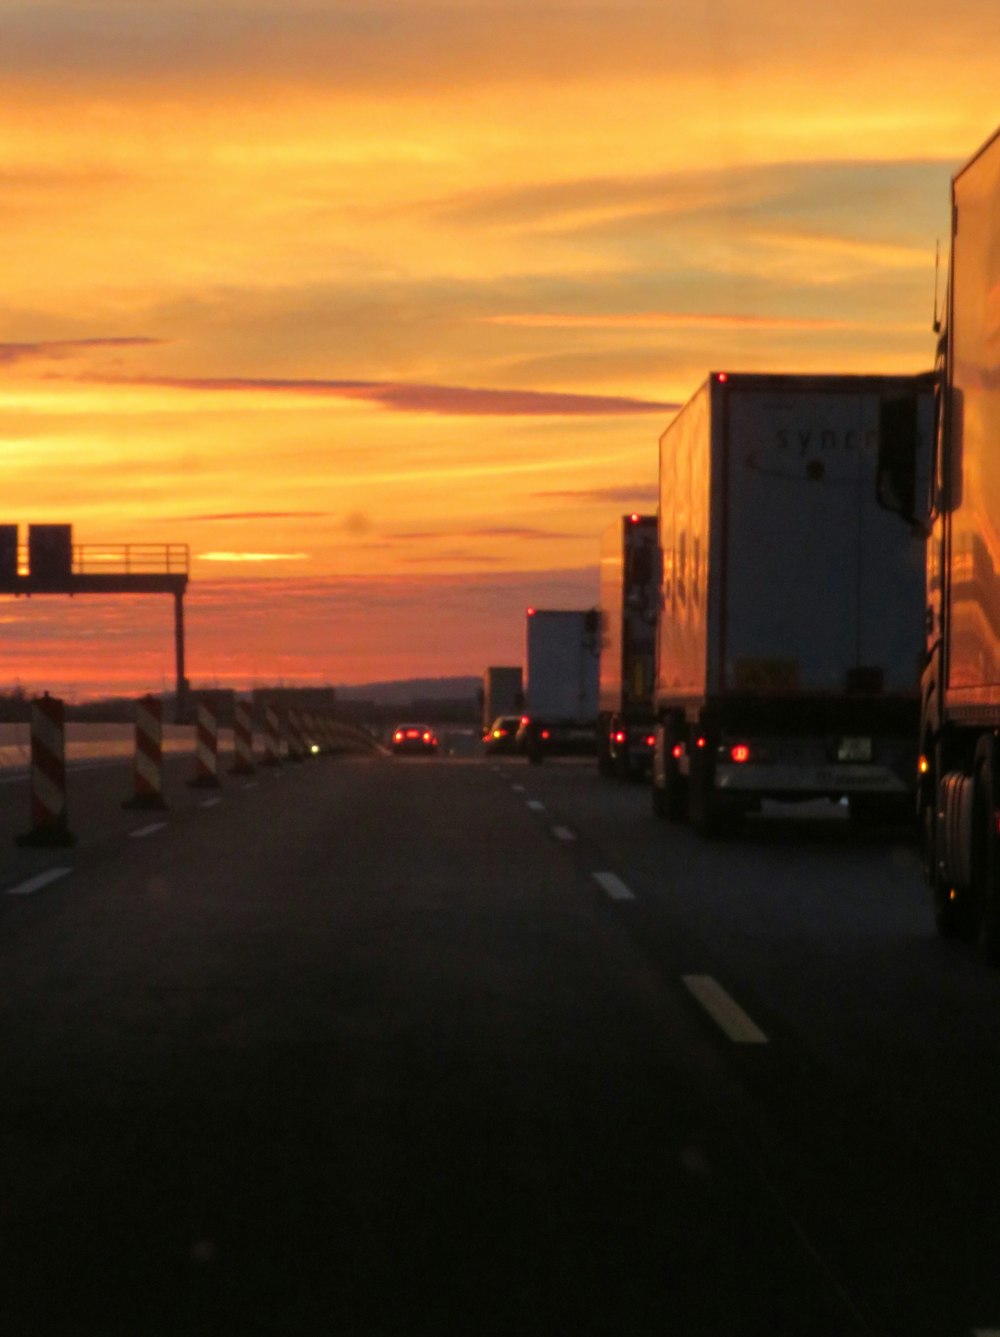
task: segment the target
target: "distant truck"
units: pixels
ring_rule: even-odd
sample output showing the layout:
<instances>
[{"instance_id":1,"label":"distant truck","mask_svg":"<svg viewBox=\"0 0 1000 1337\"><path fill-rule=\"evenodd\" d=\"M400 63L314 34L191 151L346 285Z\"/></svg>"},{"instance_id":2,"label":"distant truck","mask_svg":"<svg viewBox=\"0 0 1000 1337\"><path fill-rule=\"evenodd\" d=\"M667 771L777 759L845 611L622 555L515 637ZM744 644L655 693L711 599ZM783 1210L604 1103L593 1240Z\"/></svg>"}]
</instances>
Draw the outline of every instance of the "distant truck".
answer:
<instances>
[{"instance_id":1,"label":"distant truck","mask_svg":"<svg viewBox=\"0 0 1000 1337\"><path fill-rule=\"evenodd\" d=\"M491 666L485 670L483 682L483 696L482 727L485 732L498 717L520 715L524 707L523 676L522 666Z\"/></svg>"},{"instance_id":2,"label":"distant truck","mask_svg":"<svg viewBox=\"0 0 1000 1337\"><path fill-rule=\"evenodd\" d=\"M660 440L660 510L661 580L654 707L657 721L652 793L655 812L712 834L759 808L762 800L847 799L853 818L868 823L914 815L924 607L923 533L913 512L918 478L928 476L933 425L933 390L931 376L757 375L714 373L674 419ZM881 442L880 430L904 432L911 485L906 506L899 506L889 476L898 441Z\"/></svg>"},{"instance_id":3,"label":"distant truck","mask_svg":"<svg viewBox=\"0 0 1000 1337\"><path fill-rule=\"evenodd\" d=\"M632 514L620 517L602 534L600 550L600 617L599 708L596 745L599 773L626 779L648 772L655 742L652 696L658 598L657 571L657 516Z\"/></svg>"},{"instance_id":4,"label":"distant truck","mask_svg":"<svg viewBox=\"0 0 1000 1337\"><path fill-rule=\"evenodd\" d=\"M598 698L599 610L541 610L528 608L526 620L526 656L525 713L518 736L519 745L532 763L539 764L548 754L595 753Z\"/></svg>"},{"instance_id":5,"label":"distant truck","mask_svg":"<svg viewBox=\"0 0 1000 1337\"><path fill-rule=\"evenodd\" d=\"M944 935L961 934L978 939L990 963L1000 963L1000 129L952 179L951 257L946 319L937 361L938 419L931 487L931 531L927 546L926 668L923 674L918 805L926 877L930 883L937 928ZM895 492L904 514L914 487L905 433L897 447Z\"/></svg>"}]
</instances>

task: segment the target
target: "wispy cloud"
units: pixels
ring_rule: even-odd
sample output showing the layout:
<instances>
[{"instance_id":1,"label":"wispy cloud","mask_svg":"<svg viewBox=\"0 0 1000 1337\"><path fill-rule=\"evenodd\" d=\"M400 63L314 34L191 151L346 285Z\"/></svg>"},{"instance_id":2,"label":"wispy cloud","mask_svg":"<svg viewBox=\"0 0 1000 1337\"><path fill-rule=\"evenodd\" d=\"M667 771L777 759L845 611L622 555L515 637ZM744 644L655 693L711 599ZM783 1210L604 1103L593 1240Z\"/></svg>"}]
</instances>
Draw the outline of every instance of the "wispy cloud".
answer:
<instances>
[{"instance_id":1,"label":"wispy cloud","mask_svg":"<svg viewBox=\"0 0 1000 1337\"><path fill-rule=\"evenodd\" d=\"M483 317L486 323L523 328L552 329L607 329L611 330L712 329L778 331L845 331L871 328L870 323L857 320L729 313L631 312L608 313L592 312L521 312ZM879 328L910 331L923 328L912 323L887 322Z\"/></svg>"},{"instance_id":2,"label":"wispy cloud","mask_svg":"<svg viewBox=\"0 0 1000 1337\"><path fill-rule=\"evenodd\" d=\"M26 342L0 342L0 367L42 360L62 361L82 353L161 345L163 341L157 338L133 336L104 337Z\"/></svg>"},{"instance_id":3,"label":"wispy cloud","mask_svg":"<svg viewBox=\"0 0 1000 1337\"><path fill-rule=\"evenodd\" d=\"M283 519L310 519L327 518L330 513L321 511L288 510L290 511L254 511L184 515L172 518L179 523L222 522L236 522Z\"/></svg>"},{"instance_id":4,"label":"wispy cloud","mask_svg":"<svg viewBox=\"0 0 1000 1337\"><path fill-rule=\"evenodd\" d=\"M446 531L413 531L396 533L390 536L391 540L408 541L424 541L436 539L450 540L459 539L517 539L551 541L578 540L583 535L527 526L484 526L457 530L450 529Z\"/></svg>"},{"instance_id":5,"label":"wispy cloud","mask_svg":"<svg viewBox=\"0 0 1000 1337\"><path fill-rule=\"evenodd\" d=\"M640 506L644 503L656 503L658 499L658 487L654 484L638 484L631 486L626 486L590 489L566 489L538 491L533 494L536 498L563 501L570 501L603 505Z\"/></svg>"},{"instance_id":6,"label":"wispy cloud","mask_svg":"<svg viewBox=\"0 0 1000 1337\"><path fill-rule=\"evenodd\" d=\"M148 387L215 394L234 393L289 394L361 400L393 412L420 413L453 416L600 416L650 413L678 407L674 404L638 398L542 391L372 381L244 377L95 377L100 383Z\"/></svg>"},{"instance_id":7,"label":"wispy cloud","mask_svg":"<svg viewBox=\"0 0 1000 1337\"><path fill-rule=\"evenodd\" d=\"M199 560L229 563L249 563L256 564L274 562L305 560L309 557L305 552L280 553L270 552L250 552L210 551L196 554Z\"/></svg>"}]
</instances>

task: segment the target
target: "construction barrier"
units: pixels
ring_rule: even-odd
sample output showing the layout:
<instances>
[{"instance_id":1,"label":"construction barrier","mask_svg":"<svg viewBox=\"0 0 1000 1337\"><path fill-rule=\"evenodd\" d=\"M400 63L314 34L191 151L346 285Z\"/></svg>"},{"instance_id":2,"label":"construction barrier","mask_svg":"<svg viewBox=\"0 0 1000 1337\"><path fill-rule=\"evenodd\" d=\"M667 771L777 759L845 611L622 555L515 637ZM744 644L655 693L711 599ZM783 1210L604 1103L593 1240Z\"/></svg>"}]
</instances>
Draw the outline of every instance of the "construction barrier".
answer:
<instances>
[{"instance_id":1,"label":"construction barrier","mask_svg":"<svg viewBox=\"0 0 1000 1337\"><path fill-rule=\"evenodd\" d=\"M251 705L247 702L237 701L234 707L234 760L229 773L240 775L254 774L256 770L253 755L253 733Z\"/></svg>"},{"instance_id":2,"label":"construction barrier","mask_svg":"<svg viewBox=\"0 0 1000 1337\"><path fill-rule=\"evenodd\" d=\"M158 698L148 695L137 700L135 707L135 744L133 774L134 789L133 796L124 802L123 807L133 809L162 809L166 807L163 795L163 705Z\"/></svg>"},{"instance_id":3,"label":"construction barrier","mask_svg":"<svg viewBox=\"0 0 1000 1337\"><path fill-rule=\"evenodd\" d=\"M197 711L196 736L195 773L189 783L189 787L208 788L220 788L218 769L218 722L215 712L204 703L199 703Z\"/></svg>"},{"instance_id":4,"label":"construction barrier","mask_svg":"<svg viewBox=\"0 0 1000 1337\"><path fill-rule=\"evenodd\" d=\"M301 714L297 710L289 709L286 715L287 747L287 754L290 761L302 762L305 758L306 751Z\"/></svg>"},{"instance_id":5,"label":"construction barrier","mask_svg":"<svg viewBox=\"0 0 1000 1337\"><path fill-rule=\"evenodd\" d=\"M47 694L31 702L31 829L17 838L16 843L20 846L66 847L76 842L68 827L65 751L65 721L64 702Z\"/></svg>"},{"instance_id":6,"label":"construction barrier","mask_svg":"<svg viewBox=\"0 0 1000 1337\"><path fill-rule=\"evenodd\" d=\"M266 706L264 713L264 755L262 764L270 768L282 765L282 744L283 740L280 714L276 707Z\"/></svg>"}]
</instances>

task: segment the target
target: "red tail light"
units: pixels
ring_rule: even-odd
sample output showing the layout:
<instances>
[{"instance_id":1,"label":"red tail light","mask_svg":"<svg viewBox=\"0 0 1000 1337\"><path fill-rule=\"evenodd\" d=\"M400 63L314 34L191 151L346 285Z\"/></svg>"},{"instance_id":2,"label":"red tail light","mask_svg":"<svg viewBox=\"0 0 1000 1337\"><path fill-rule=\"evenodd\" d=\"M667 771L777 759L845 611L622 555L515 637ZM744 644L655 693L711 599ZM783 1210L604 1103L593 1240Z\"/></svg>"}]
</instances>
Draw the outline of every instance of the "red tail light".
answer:
<instances>
[{"instance_id":1,"label":"red tail light","mask_svg":"<svg viewBox=\"0 0 1000 1337\"><path fill-rule=\"evenodd\" d=\"M393 736L394 741L399 742L403 740L403 735L402 731L397 730Z\"/></svg>"},{"instance_id":2,"label":"red tail light","mask_svg":"<svg viewBox=\"0 0 1000 1337\"><path fill-rule=\"evenodd\" d=\"M646 746L651 748L655 747L656 740L655 735L648 735L645 740Z\"/></svg>"},{"instance_id":3,"label":"red tail light","mask_svg":"<svg viewBox=\"0 0 1000 1337\"><path fill-rule=\"evenodd\" d=\"M678 743L673 746L672 751L672 755L674 759L680 759L684 753L684 748L682 744Z\"/></svg>"},{"instance_id":4,"label":"red tail light","mask_svg":"<svg viewBox=\"0 0 1000 1337\"><path fill-rule=\"evenodd\" d=\"M549 729L542 729L540 736L543 741L549 740L551 736Z\"/></svg>"},{"instance_id":5,"label":"red tail light","mask_svg":"<svg viewBox=\"0 0 1000 1337\"><path fill-rule=\"evenodd\" d=\"M706 740L704 736L699 736L696 741L696 746L700 749L705 748L706 744Z\"/></svg>"},{"instance_id":6,"label":"red tail light","mask_svg":"<svg viewBox=\"0 0 1000 1337\"><path fill-rule=\"evenodd\" d=\"M428 742L432 742L432 736L430 732L425 731L423 735L423 741Z\"/></svg>"},{"instance_id":7,"label":"red tail light","mask_svg":"<svg viewBox=\"0 0 1000 1337\"><path fill-rule=\"evenodd\" d=\"M521 717L520 722L521 726L528 726L530 723L530 717L525 715Z\"/></svg>"},{"instance_id":8,"label":"red tail light","mask_svg":"<svg viewBox=\"0 0 1000 1337\"><path fill-rule=\"evenodd\" d=\"M625 732L618 730L613 735L613 741L617 744L622 744L626 742L627 736Z\"/></svg>"},{"instance_id":9,"label":"red tail light","mask_svg":"<svg viewBox=\"0 0 1000 1337\"><path fill-rule=\"evenodd\" d=\"M735 763L742 764L750 761L750 749L748 745L744 744L738 744L731 747L730 752L730 758Z\"/></svg>"}]
</instances>

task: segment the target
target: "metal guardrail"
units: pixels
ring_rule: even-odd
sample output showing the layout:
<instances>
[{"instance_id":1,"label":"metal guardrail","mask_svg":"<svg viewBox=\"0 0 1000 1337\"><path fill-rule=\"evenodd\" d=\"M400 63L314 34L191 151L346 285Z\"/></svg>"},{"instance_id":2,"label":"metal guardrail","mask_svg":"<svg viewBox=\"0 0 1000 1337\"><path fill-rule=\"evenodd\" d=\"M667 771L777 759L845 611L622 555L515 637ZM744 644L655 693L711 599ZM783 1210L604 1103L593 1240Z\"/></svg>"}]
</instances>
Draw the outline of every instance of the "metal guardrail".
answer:
<instances>
[{"instance_id":1,"label":"metal guardrail","mask_svg":"<svg viewBox=\"0 0 1000 1337\"><path fill-rule=\"evenodd\" d=\"M92 544L74 545L72 551L72 575L188 575L190 568L189 545L172 543L157 544L149 543L129 543L125 544ZM23 544L18 550L18 575L25 576L29 575L29 548Z\"/></svg>"}]
</instances>

